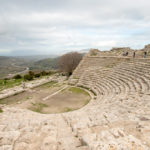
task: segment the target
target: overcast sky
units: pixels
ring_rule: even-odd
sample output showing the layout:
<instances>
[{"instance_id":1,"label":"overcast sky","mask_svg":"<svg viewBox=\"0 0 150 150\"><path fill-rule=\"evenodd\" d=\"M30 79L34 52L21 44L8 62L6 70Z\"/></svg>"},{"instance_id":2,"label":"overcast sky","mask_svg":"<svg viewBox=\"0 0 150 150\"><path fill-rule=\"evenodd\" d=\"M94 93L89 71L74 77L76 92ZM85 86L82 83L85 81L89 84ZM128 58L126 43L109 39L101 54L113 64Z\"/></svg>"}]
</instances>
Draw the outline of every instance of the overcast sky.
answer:
<instances>
[{"instance_id":1,"label":"overcast sky","mask_svg":"<svg viewBox=\"0 0 150 150\"><path fill-rule=\"evenodd\" d=\"M150 43L150 0L0 0L0 55L16 54L20 55L49 54L57 54L68 51L85 49L92 48L98 48L101 50L107 50L113 47L128 46L135 49L143 48L145 44Z\"/></svg>"}]
</instances>

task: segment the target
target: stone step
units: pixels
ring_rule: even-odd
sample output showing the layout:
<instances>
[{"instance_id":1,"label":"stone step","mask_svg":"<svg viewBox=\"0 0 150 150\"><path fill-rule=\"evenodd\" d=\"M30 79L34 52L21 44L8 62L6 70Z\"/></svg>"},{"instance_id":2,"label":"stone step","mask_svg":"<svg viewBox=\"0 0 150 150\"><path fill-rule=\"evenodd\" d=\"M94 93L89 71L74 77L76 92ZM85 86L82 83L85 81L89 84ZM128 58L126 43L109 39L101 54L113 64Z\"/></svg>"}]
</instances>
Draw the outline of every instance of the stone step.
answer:
<instances>
[{"instance_id":1,"label":"stone step","mask_svg":"<svg viewBox=\"0 0 150 150\"><path fill-rule=\"evenodd\" d=\"M132 76L130 76L130 75L120 71L119 73L119 71L115 73L117 74L117 75L122 77L123 78L127 80L133 84L135 90L141 90L142 89L142 85L140 81L136 80L138 79Z\"/></svg>"},{"instance_id":2,"label":"stone step","mask_svg":"<svg viewBox=\"0 0 150 150\"><path fill-rule=\"evenodd\" d=\"M56 121L58 121L57 124L57 149L61 149L64 150L62 149L68 150L73 149L73 150L77 149L77 148L82 146L82 144L78 137L76 136L72 129L72 128L66 119L63 115L61 115L62 117L58 120Z\"/></svg>"},{"instance_id":3,"label":"stone step","mask_svg":"<svg viewBox=\"0 0 150 150\"><path fill-rule=\"evenodd\" d=\"M127 77L132 79L134 82L134 83L139 84L143 91L145 91L149 90L149 84L146 82L148 82L147 79L137 74L133 74L132 72L126 71L128 72L124 71L118 71L118 74L121 74Z\"/></svg>"},{"instance_id":4,"label":"stone step","mask_svg":"<svg viewBox=\"0 0 150 150\"><path fill-rule=\"evenodd\" d=\"M132 90L130 89L135 90L135 87L133 85L131 80L127 78L122 76L123 75L117 74L113 74L110 76L115 78L113 79L117 81L118 80L120 80L122 83L123 84L125 85L128 92Z\"/></svg>"}]
</instances>

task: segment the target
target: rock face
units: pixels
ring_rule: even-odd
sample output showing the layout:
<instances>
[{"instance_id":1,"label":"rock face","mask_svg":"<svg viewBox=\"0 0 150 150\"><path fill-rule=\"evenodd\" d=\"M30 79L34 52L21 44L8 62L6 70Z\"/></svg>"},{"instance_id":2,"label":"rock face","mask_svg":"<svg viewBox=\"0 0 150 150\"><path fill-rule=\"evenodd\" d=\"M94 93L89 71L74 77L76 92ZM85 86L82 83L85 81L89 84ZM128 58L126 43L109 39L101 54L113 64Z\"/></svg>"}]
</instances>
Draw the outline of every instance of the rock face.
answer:
<instances>
[{"instance_id":1,"label":"rock face","mask_svg":"<svg viewBox=\"0 0 150 150\"><path fill-rule=\"evenodd\" d=\"M87 56L98 57L125 57L125 56L129 58L133 58L134 57L139 58L143 58L144 56L144 51L148 52L147 53L147 54L146 58L150 58L150 44L146 45L145 46L143 49L137 49L139 50L133 49L132 49L129 47L114 47L109 51L101 51L97 49L91 49L87 55ZM135 56L133 56L134 54L135 52ZM128 53L127 55L125 54Z\"/></svg>"},{"instance_id":2,"label":"rock face","mask_svg":"<svg viewBox=\"0 0 150 150\"><path fill-rule=\"evenodd\" d=\"M150 44L149 44L145 46L144 50L150 50Z\"/></svg>"},{"instance_id":3,"label":"rock face","mask_svg":"<svg viewBox=\"0 0 150 150\"><path fill-rule=\"evenodd\" d=\"M4 107L4 112L0 114L0 150L150 150L150 59L138 59L114 58L90 57L86 55L77 68L70 79L70 81L76 79L75 85L87 88L94 93L91 102L81 109L71 112L59 114L39 114L26 110L8 107Z\"/></svg>"},{"instance_id":4,"label":"rock face","mask_svg":"<svg viewBox=\"0 0 150 150\"><path fill-rule=\"evenodd\" d=\"M131 50L130 47L114 47L110 50L113 51L118 51L116 50L120 51L118 50L126 51L130 51Z\"/></svg>"}]
</instances>

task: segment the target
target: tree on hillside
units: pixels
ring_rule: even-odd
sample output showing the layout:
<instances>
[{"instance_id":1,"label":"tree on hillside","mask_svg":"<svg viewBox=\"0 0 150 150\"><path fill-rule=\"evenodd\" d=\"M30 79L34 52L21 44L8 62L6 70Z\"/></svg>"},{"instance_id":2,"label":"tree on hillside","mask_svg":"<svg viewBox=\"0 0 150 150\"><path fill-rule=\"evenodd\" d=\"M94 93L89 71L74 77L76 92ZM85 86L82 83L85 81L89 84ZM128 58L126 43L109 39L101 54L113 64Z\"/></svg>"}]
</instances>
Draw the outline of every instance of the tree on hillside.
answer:
<instances>
[{"instance_id":1,"label":"tree on hillside","mask_svg":"<svg viewBox=\"0 0 150 150\"><path fill-rule=\"evenodd\" d=\"M60 57L59 62L59 67L61 71L65 72L69 75L71 75L73 71L77 66L81 60L82 59L82 55L80 53L76 52L72 52L68 53Z\"/></svg>"}]
</instances>

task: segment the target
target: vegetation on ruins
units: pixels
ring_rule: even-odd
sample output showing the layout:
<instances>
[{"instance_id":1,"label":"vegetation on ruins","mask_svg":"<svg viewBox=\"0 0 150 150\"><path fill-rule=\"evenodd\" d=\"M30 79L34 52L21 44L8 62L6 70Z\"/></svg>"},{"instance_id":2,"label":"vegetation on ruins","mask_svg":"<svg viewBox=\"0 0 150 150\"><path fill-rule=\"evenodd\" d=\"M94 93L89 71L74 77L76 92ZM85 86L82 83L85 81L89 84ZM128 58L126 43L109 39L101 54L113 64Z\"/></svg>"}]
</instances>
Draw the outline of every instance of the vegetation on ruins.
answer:
<instances>
[{"instance_id":1,"label":"vegetation on ruins","mask_svg":"<svg viewBox=\"0 0 150 150\"><path fill-rule=\"evenodd\" d=\"M77 67L82 58L82 55L80 53L76 52L70 52L72 53L68 53L60 57L59 62L59 67L61 71L66 72L68 76L72 74L74 69Z\"/></svg>"}]
</instances>

